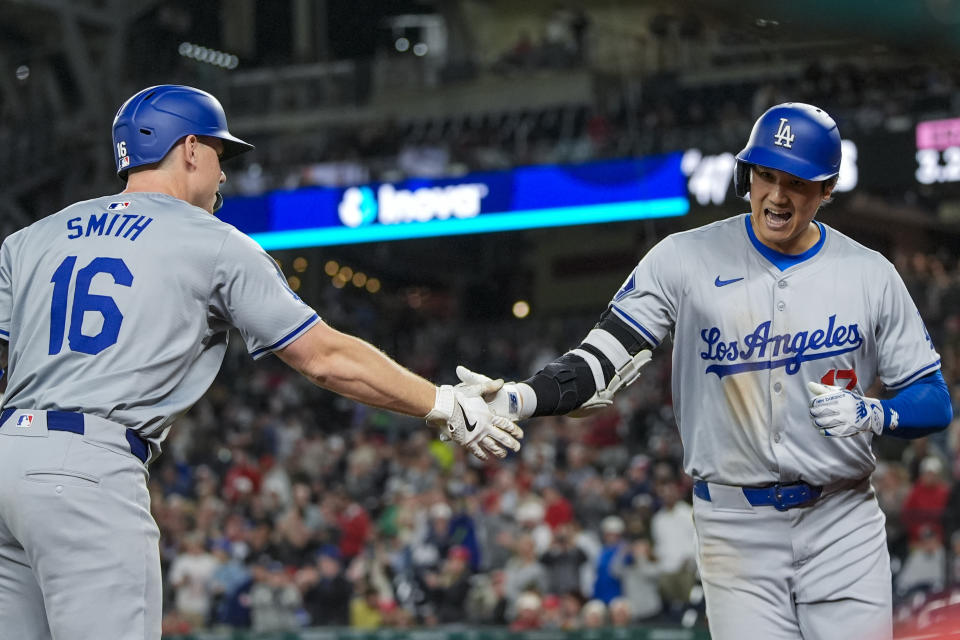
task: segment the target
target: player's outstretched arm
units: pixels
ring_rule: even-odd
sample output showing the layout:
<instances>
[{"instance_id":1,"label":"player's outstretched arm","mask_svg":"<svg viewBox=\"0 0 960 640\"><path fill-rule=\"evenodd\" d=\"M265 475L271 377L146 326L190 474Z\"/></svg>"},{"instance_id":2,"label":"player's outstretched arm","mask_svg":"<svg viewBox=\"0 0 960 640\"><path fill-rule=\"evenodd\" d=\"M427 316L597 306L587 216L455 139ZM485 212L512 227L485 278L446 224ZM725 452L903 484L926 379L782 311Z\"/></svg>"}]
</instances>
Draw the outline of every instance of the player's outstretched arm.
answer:
<instances>
[{"instance_id":1,"label":"player's outstretched arm","mask_svg":"<svg viewBox=\"0 0 960 640\"><path fill-rule=\"evenodd\" d=\"M815 426L825 437L849 437L865 431L908 439L923 437L945 429L952 420L953 414L949 391L941 373L937 371L903 388L893 398L881 400L861 396L846 389L810 381L807 385L811 395L809 412Z\"/></svg>"},{"instance_id":2,"label":"player's outstretched arm","mask_svg":"<svg viewBox=\"0 0 960 640\"><path fill-rule=\"evenodd\" d=\"M430 425L443 430L451 439L467 448L479 458L486 460L489 454L502 458L508 450L518 451L523 432L508 419L493 415L482 398L480 386L460 385L456 388L446 385L439 387L403 367L365 341L336 330L322 322L318 322L295 341L276 352L281 359L315 384L365 404L413 416L424 417Z\"/></svg>"},{"instance_id":3,"label":"player's outstretched arm","mask_svg":"<svg viewBox=\"0 0 960 640\"><path fill-rule=\"evenodd\" d=\"M608 310L579 346L563 355L523 382L510 382L494 389L483 386L496 382L463 366L457 367L457 374L464 385L480 385L492 413L515 420L544 415L572 415L578 417L611 406L614 395L621 389L628 386L639 377L641 368L652 358L651 346L631 328Z\"/></svg>"},{"instance_id":4,"label":"player's outstretched arm","mask_svg":"<svg viewBox=\"0 0 960 640\"><path fill-rule=\"evenodd\" d=\"M413 416L425 416L434 406L436 387L428 381L403 367L363 340L337 330L321 321L290 344L275 352L283 361L317 385L331 390L346 397L374 406Z\"/></svg>"}]
</instances>

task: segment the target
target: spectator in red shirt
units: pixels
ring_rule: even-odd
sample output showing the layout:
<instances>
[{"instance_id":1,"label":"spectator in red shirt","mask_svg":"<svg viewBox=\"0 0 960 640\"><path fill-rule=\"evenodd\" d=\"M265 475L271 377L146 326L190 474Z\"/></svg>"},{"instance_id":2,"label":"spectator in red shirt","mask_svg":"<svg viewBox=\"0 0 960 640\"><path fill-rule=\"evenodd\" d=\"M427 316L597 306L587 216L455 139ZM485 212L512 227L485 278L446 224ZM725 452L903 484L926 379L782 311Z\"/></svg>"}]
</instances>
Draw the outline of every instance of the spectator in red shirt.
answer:
<instances>
[{"instance_id":1,"label":"spectator in red shirt","mask_svg":"<svg viewBox=\"0 0 960 640\"><path fill-rule=\"evenodd\" d=\"M227 501L234 502L247 498L252 495L256 495L259 491L262 478L262 472L256 461L241 447L234 447L232 451L233 463L225 474L223 486L223 496Z\"/></svg>"},{"instance_id":2,"label":"spectator in red shirt","mask_svg":"<svg viewBox=\"0 0 960 640\"><path fill-rule=\"evenodd\" d=\"M554 531L560 526L571 522L573 518L573 507L569 500L554 486L546 486L543 490L543 495L545 506L545 511L544 520L550 527Z\"/></svg>"},{"instance_id":3,"label":"spectator in red shirt","mask_svg":"<svg viewBox=\"0 0 960 640\"><path fill-rule=\"evenodd\" d=\"M326 516L336 522L339 529L339 549L345 563L359 554L364 548L371 536L373 528L371 518L365 509L359 504L350 500L341 490L328 495L324 501L323 510Z\"/></svg>"},{"instance_id":4,"label":"spectator in red shirt","mask_svg":"<svg viewBox=\"0 0 960 640\"><path fill-rule=\"evenodd\" d=\"M920 462L919 476L910 491L904 503L901 514L910 542L915 544L920 538L920 533L925 527L929 527L939 539L943 539L942 519L949 493L949 486L943 475L943 465L939 458L929 455Z\"/></svg>"}]
</instances>

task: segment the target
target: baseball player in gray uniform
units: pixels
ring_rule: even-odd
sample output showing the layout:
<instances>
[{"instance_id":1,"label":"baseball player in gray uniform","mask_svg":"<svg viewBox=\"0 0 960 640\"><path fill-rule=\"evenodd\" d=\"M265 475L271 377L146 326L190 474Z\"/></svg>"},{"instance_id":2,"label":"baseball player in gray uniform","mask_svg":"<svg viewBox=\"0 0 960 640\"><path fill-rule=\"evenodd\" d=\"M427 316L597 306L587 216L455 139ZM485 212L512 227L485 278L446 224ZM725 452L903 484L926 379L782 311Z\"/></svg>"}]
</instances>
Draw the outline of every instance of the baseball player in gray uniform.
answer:
<instances>
[{"instance_id":1,"label":"baseball player in gray uniform","mask_svg":"<svg viewBox=\"0 0 960 640\"><path fill-rule=\"evenodd\" d=\"M254 359L273 353L316 384L368 404L425 419L481 458L518 449L522 432L506 418L492 416L477 388L437 386L405 369L367 343L331 328L289 289L274 260L247 237L210 214L220 205L219 186L225 179L219 163L253 148L229 133L223 109L214 96L190 87L166 85L144 89L122 105L114 122L114 154L127 189L119 194L76 203L7 237L0 248L0 337L9 343L9 376L0 422L0 637L22 640L155 640L160 637L161 588L158 529L150 513L146 463L155 458L172 423L205 392L222 364L230 328L237 329Z\"/></svg>"},{"instance_id":2,"label":"baseball player in gray uniform","mask_svg":"<svg viewBox=\"0 0 960 640\"><path fill-rule=\"evenodd\" d=\"M494 412L516 419L608 407L615 391L633 382L657 345L673 335L673 401L684 449L684 470L693 477L698 559L712 637L718 640L771 639L886 639L892 635L891 577L883 519L869 479L876 462L870 446L874 436L919 437L947 427L953 413L938 354L904 285L888 260L814 219L821 204L830 198L840 167L841 141L835 122L823 111L807 104L789 103L770 108L756 123L746 147L739 153L734 185L740 197L749 193L750 213L666 237L641 260L582 343L524 382L494 385L487 397ZM877 378L894 396L884 401L863 396ZM457 371L464 383L483 384L489 379L461 367Z\"/></svg>"}]
</instances>

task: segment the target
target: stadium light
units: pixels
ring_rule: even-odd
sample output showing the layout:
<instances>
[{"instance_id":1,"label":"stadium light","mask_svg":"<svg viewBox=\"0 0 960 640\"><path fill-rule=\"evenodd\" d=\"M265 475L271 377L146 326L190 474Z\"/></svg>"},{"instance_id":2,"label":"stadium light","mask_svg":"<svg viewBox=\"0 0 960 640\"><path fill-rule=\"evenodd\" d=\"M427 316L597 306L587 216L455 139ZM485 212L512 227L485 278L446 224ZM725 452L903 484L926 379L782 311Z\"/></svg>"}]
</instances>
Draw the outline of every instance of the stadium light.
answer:
<instances>
[{"instance_id":1,"label":"stadium light","mask_svg":"<svg viewBox=\"0 0 960 640\"><path fill-rule=\"evenodd\" d=\"M181 56L230 70L235 69L239 64L239 58L235 55L227 53L188 42L182 42L178 48L178 52Z\"/></svg>"}]
</instances>

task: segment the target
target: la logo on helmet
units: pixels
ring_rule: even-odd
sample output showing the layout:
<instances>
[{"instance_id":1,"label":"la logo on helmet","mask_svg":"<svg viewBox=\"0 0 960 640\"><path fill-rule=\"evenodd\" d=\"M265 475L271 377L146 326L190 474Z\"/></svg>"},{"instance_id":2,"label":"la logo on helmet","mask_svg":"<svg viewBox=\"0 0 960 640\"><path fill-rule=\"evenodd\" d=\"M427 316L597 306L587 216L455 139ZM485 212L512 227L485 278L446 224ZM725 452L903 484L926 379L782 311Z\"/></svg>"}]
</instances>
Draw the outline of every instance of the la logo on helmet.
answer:
<instances>
[{"instance_id":1,"label":"la logo on helmet","mask_svg":"<svg viewBox=\"0 0 960 640\"><path fill-rule=\"evenodd\" d=\"M792 143L795 139L795 135L793 135L787 118L780 118L780 121L778 130L774 137L775 144L787 148L792 148Z\"/></svg>"}]
</instances>

